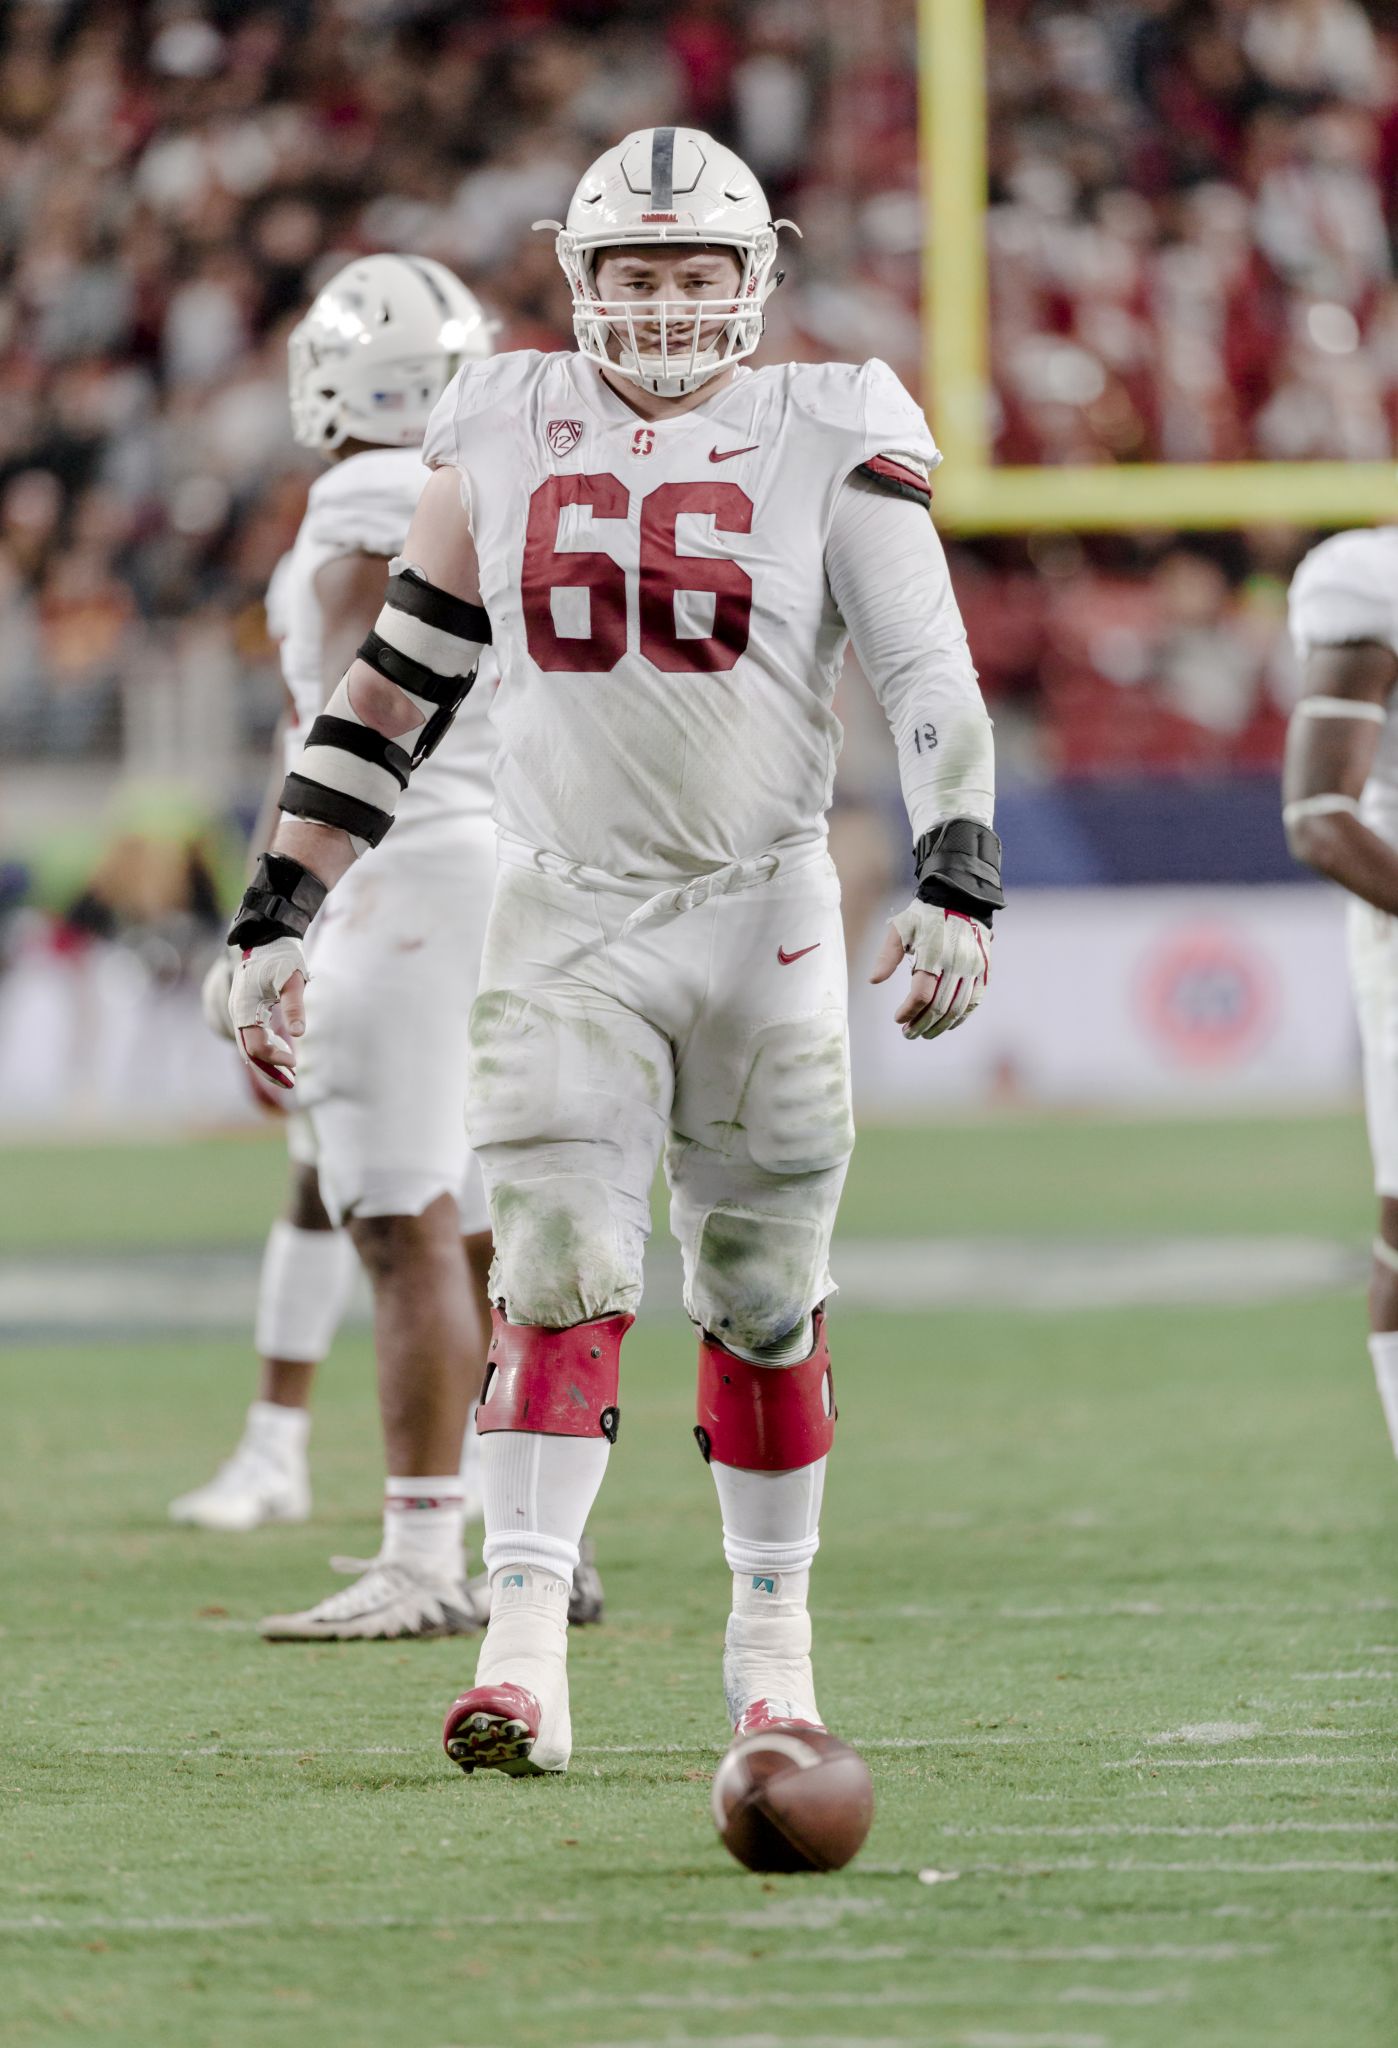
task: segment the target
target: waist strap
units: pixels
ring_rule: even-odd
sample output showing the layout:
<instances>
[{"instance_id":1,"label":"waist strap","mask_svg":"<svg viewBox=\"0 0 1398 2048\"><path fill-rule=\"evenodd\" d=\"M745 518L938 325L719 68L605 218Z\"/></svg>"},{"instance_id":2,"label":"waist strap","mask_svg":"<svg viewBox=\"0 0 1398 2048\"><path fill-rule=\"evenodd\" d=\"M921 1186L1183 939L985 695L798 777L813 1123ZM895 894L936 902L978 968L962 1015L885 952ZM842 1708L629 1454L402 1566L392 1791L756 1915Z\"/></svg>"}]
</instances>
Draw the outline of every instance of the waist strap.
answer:
<instances>
[{"instance_id":1,"label":"waist strap","mask_svg":"<svg viewBox=\"0 0 1398 2048\"><path fill-rule=\"evenodd\" d=\"M643 897L621 925L618 938L662 917L684 914L717 897L767 883L779 873L794 872L827 855L824 841L806 842L783 851L770 849L657 891L648 879L616 877L544 849L536 849L502 835L499 845L500 859L510 865L532 867L582 888Z\"/></svg>"}]
</instances>

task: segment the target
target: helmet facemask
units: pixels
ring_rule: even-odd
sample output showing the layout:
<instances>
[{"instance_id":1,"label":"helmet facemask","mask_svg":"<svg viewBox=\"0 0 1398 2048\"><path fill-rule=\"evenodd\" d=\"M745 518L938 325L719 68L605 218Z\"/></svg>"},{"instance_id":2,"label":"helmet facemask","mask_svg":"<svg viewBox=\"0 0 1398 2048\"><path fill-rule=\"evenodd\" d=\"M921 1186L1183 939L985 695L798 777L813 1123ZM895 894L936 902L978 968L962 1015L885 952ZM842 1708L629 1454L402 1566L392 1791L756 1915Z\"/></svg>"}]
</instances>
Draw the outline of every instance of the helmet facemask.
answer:
<instances>
[{"instance_id":1,"label":"helmet facemask","mask_svg":"<svg viewBox=\"0 0 1398 2048\"><path fill-rule=\"evenodd\" d=\"M760 342L764 324L763 306L777 280L771 275L778 247L775 229L766 226L750 236L665 234L650 226L642 233L611 232L585 238L560 229L555 246L572 291L574 332L580 352L603 367L630 378L655 395L670 398L686 396L720 372L753 352ZM599 254L628 248L678 246L730 251L739 261L740 276L734 293L717 298L654 300L600 299L595 282Z\"/></svg>"}]
</instances>

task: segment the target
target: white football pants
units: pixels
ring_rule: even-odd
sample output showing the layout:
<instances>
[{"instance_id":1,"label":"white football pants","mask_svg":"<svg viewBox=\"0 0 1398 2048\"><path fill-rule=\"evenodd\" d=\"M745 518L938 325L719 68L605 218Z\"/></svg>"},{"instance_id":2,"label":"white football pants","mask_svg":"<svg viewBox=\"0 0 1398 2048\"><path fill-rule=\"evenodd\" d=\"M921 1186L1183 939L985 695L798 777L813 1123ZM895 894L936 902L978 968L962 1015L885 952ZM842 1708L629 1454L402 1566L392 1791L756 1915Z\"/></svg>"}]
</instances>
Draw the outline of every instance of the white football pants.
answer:
<instances>
[{"instance_id":1,"label":"white football pants","mask_svg":"<svg viewBox=\"0 0 1398 2048\"><path fill-rule=\"evenodd\" d=\"M558 1328L636 1307L640 1297L651 1184L663 1143L674 1233L683 1251L686 1310L694 1322L742 1352L759 1351L786 1335L834 1288L827 1265L831 1233L853 1141L846 1010L847 990L837 875L823 845L807 846L656 896L654 882L625 883L504 840L472 1022L467 1108L471 1142L483 1169L496 1245L492 1292L512 1321Z\"/></svg>"}]
</instances>

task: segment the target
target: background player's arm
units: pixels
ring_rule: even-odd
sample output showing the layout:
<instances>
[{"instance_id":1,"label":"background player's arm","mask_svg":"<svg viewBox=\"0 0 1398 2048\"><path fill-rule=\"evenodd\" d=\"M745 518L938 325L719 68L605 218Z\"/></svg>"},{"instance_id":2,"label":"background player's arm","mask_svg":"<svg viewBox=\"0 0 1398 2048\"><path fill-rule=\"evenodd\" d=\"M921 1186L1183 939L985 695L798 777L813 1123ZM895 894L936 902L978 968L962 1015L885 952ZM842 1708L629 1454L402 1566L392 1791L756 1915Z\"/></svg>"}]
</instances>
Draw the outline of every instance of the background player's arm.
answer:
<instances>
[{"instance_id":1,"label":"background player's arm","mask_svg":"<svg viewBox=\"0 0 1398 2048\"><path fill-rule=\"evenodd\" d=\"M1000 902L998 843L991 828L994 804L993 738L941 547L925 503L856 473L840 491L825 554L829 586L891 729L919 864L918 898L891 928L871 979L886 981L909 951L915 960L910 989L894 1015L907 1036L935 1035L960 1023L977 1003L989 973L989 926ZM929 864L920 856L944 838L948 856L934 850ZM935 879L923 878L938 866L947 870Z\"/></svg>"},{"instance_id":2,"label":"background player's arm","mask_svg":"<svg viewBox=\"0 0 1398 2048\"><path fill-rule=\"evenodd\" d=\"M474 542L462 497L458 472L441 468L431 475L417 506L404 547L404 558L436 588L478 606L481 598ZM404 691L356 656L341 675L355 714L364 725L391 741L411 740L425 723L425 714ZM272 840L271 851L293 857L329 889L353 864L359 850L348 830L303 817L284 815Z\"/></svg>"},{"instance_id":3,"label":"background player's arm","mask_svg":"<svg viewBox=\"0 0 1398 2048\"><path fill-rule=\"evenodd\" d=\"M1283 783L1283 817L1292 854L1299 860L1388 914L1398 914L1398 852L1360 821L1357 803L1373 762L1386 714L1384 707L1398 679L1398 654L1378 641L1363 641L1345 645L1311 647L1305 658L1305 695L1293 713L1288 731Z\"/></svg>"},{"instance_id":4,"label":"background player's arm","mask_svg":"<svg viewBox=\"0 0 1398 2048\"><path fill-rule=\"evenodd\" d=\"M248 1060L281 1086L290 1086L296 1054L270 1027L270 1008L279 1001L288 1033L296 1038L304 1032L304 966L299 941L323 898L363 850L356 823L377 817L379 837L392 818L343 786L354 779L354 760L372 756L378 741L395 743L384 758L411 764L407 749L449 721L474 675L481 644L490 638L480 600L476 554L458 472L444 468L429 477L410 526L403 555L429 600L390 620L391 596L365 646L370 658L355 656L334 692L327 712L344 711L342 722L362 729L359 747L346 749L342 769L338 747L316 743L321 720L313 730L300 766L317 772L289 775L281 799L283 815L229 937L242 956L229 1005L241 1049ZM445 689L453 645L468 659L469 673L457 677L459 695ZM473 640L460 630L468 616L480 621ZM417 653L404 658L398 641L409 641ZM393 669L407 679L401 688L384 670ZM441 681L443 702L427 695Z\"/></svg>"}]
</instances>

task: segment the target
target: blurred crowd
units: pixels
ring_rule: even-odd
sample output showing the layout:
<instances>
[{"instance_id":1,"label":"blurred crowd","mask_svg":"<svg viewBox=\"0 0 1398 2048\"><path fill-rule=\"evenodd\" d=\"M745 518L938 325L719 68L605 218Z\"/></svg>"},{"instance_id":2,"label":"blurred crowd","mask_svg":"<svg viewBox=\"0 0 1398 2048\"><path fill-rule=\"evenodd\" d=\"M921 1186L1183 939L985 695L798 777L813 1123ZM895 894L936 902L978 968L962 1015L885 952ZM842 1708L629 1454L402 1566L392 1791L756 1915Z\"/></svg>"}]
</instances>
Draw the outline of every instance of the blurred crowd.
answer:
<instances>
[{"instance_id":1,"label":"blurred crowd","mask_svg":"<svg viewBox=\"0 0 1398 2048\"><path fill-rule=\"evenodd\" d=\"M999 460L1018 462L1387 458L1398 426L1398 317L1393 204L1398 168L1398 5L1340 0L991 0L987 18L992 197L989 231Z\"/></svg>"},{"instance_id":2,"label":"blurred crowd","mask_svg":"<svg viewBox=\"0 0 1398 2048\"><path fill-rule=\"evenodd\" d=\"M259 600L301 513L308 467L289 442L285 384L286 333L318 285L354 252L390 246L435 255L466 277L502 323L501 346L570 346L569 305L550 242L530 224L562 213L582 167L621 132L663 117L717 128L755 164L779 209L801 212L800 276L778 300L770 347L783 356L888 356L912 382L919 372L917 156L911 10L882 0L852 11L833 0L622 0L502 0L490 5L324 0L268 6L21 0L0 17L0 751L82 757L114 750L166 710L170 681L231 655L245 674L243 738L269 727L280 705Z\"/></svg>"},{"instance_id":3,"label":"blurred crowd","mask_svg":"<svg viewBox=\"0 0 1398 2048\"><path fill-rule=\"evenodd\" d=\"M913 0L362 0L19 0L0 9L0 753L14 760L126 762L201 786L215 808L239 801L282 702L260 599L299 518L311 469L288 438L286 333L319 283L355 251L396 246L437 256L465 276L501 321L501 346L569 346L569 307L550 241L530 224L561 213L581 167L627 128L667 117L711 127L747 157L804 236L783 244L788 280L773 300L766 358L881 355L920 389L920 211ZM1398 399L1398 314L1387 203L1398 165L1394 5L1321 0L988 0L994 330L1000 458L1031 461L1388 454ZM1274 760L1289 681L1280 595L1302 535L1236 540L992 543L955 549L957 583L1013 775L1263 763Z\"/></svg>"}]
</instances>

